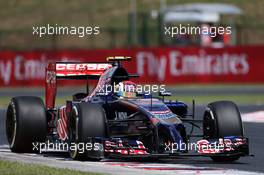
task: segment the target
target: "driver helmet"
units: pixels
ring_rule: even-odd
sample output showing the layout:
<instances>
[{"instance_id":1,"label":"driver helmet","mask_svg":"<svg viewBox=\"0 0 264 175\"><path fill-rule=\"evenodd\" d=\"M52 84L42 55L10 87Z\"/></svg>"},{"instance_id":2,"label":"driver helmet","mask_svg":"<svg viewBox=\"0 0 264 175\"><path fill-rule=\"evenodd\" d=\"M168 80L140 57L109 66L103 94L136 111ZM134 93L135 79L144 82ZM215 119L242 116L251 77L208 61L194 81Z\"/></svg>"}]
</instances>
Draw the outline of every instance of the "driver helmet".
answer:
<instances>
[{"instance_id":1,"label":"driver helmet","mask_svg":"<svg viewBox=\"0 0 264 175\"><path fill-rule=\"evenodd\" d=\"M127 98L131 98L136 97L136 84L134 82L130 81L123 81L121 82L115 87L116 95L120 97Z\"/></svg>"}]
</instances>

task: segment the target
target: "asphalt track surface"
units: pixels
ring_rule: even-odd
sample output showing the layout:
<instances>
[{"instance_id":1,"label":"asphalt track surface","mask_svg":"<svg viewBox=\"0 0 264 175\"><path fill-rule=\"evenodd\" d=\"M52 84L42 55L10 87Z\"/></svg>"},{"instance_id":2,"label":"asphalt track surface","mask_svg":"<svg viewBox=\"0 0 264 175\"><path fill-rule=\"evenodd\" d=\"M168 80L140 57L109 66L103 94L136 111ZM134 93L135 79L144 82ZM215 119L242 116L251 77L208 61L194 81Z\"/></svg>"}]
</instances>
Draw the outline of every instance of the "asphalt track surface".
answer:
<instances>
[{"instance_id":1,"label":"asphalt track surface","mask_svg":"<svg viewBox=\"0 0 264 175\"><path fill-rule=\"evenodd\" d=\"M101 162L79 162L70 160L67 154L59 153L61 154L43 154L39 155L31 154L16 154L9 151L5 135L5 109L0 109L0 159L6 159L14 161L21 161L27 163L36 163L55 167L77 169L83 171L98 172L114 174L133 174L137 173L144 174L174 174L176 173L183 174L245 174L264 173L264 160L263 162L264 154L263 150L264 148L264 139L263 135L264 131L264 123L251 123L245 122L244 125L246 135L250 140L250 152L256 156L252 157L243 157L234 163L218 163L212 162L210 158L202 157L182 157L172 160L160 160L156 162L145 162L118 160L105 160ZM241 113L245 113L264 110L264 106L244 105L243 106L239 106ZM197 106L196 111L196 115L197 119L201 118L202 110L203 112L205 106Z\"/></svg>"}]
</instances>

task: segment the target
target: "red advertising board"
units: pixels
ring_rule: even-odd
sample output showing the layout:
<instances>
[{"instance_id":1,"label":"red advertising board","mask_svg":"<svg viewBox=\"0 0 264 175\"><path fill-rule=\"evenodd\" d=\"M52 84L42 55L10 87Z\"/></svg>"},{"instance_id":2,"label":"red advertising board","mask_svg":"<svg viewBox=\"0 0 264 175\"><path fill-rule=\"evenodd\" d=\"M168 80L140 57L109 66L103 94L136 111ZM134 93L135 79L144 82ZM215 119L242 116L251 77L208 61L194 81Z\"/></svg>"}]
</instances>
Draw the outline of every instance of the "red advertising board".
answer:
<instances>
[{"instance_id":1,"label":"red advertising board","mask_svg":"<svg viewBox=\"0 0 264 175\"><path fill-rule=\"evenodd\" d=\"M111 56L131 56L134 61L124 63L130 73L137 73L141 76L138 81L141 83L162 83L166 84L189 83L212 83L216 82L223 83L264 83L264 57L262 53L264 46L236 46L238 47L218 48L220 49L210 48L187 47L177 48L173 47L159 48L145 48L123 49L91 50L76 50L44 51L25 51L21 52L9 51L0 51L0 87L21 86L44 86L45 67L49 61L83 61L87 62L94 61L104 62L106 57ZM62 84L72 84L68 82Z\"/></svg>"}]
</instances>

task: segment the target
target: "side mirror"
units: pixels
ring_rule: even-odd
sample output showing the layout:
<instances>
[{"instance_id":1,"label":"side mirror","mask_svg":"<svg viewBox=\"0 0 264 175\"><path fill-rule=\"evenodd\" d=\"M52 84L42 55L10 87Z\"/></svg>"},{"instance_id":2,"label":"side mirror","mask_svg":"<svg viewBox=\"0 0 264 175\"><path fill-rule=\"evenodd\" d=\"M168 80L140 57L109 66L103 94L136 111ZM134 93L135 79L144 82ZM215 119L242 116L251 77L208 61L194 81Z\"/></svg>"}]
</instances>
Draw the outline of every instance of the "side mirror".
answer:
<instances>
[{"instance_id":1,"label":"side mirror","mask_svg":"<svg viewBox=\"0 0 264 175\"><path fill-rule=\"evenodd\" d=\"M163 91L161 92L160 90L159 95L160 96L164 96L162 97L167 96L171 96L172 95L171 92L167 91Z\"/></svg>"},{"instance_id":2,"label":"side mirror","mask_svg":"<svg viewBox=\"0 0 264 175\"><path fill-rule=\"evenodd\" d=\"M98 92L97 91L96 96L103 97L109 95L109 93L105 92Z\"/></svg>"}]
</instances>

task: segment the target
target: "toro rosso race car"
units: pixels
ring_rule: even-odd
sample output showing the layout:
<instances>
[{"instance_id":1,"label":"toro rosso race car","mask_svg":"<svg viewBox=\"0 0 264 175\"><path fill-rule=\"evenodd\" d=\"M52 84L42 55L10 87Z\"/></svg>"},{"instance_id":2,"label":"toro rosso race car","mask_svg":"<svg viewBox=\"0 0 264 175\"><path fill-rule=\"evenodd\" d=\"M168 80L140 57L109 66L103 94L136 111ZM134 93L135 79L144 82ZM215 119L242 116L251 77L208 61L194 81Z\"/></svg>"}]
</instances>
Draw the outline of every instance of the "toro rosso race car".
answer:
<instances>
[{"instance_id":1,"label":"toro rosso race car","mask_svg":"<svg viewBox=\"0 0 264 175\"><path fill-rule=\"evenodd\" d=\"M219 101L208 104L204 112L203 120L194 119L194 100L190 111L186 103L178 101L166 100L165 96L169 96L170 92L163 90L155 97L151 94L139 92L135 89L136 84L130 80L139 76L130 73L121 65L122 61L129 61L130 57L109 57L105 63L58 62L49 64L46 69L46 81L45 105L40 97L22 96L12 98L7 110L6 125L7 138L12 152L40 152L44 147L46 151L59 147L68 152L73 160L98 160L105 158L173 158L180 156L205 156L210 157L215 161L233 161L249 154L248 139L244 137L244 133L240 113L237 106L231 101ZM69 80L76 79L97 79L98 83L89 95L89 87L86 93L74 93L72 100L66 101L65 106L55 107L55 100L57 88L57 82L63 79ZM193 133L195 128L199 128L202 134ZM191 137L200 138L191 144ZM186 129L188 125L191 126L190 132Z\"/></svg>"}]
</instances>

